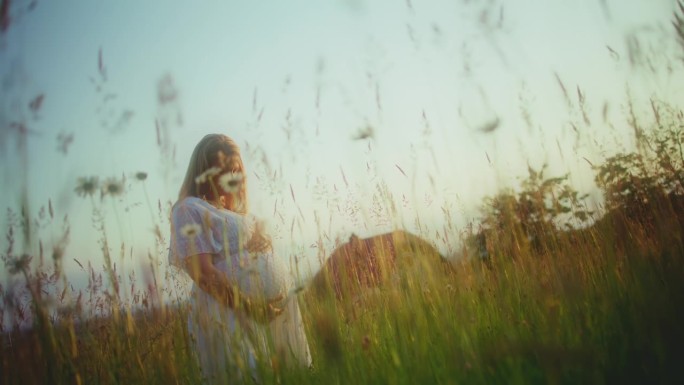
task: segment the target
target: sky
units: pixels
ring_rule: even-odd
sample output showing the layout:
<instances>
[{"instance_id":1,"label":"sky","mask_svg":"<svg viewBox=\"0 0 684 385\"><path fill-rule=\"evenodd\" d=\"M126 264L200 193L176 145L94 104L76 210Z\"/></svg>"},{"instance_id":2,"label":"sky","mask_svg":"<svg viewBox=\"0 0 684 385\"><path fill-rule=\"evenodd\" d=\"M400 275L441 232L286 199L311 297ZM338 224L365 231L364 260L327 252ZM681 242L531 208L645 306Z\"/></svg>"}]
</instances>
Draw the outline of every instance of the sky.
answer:
<instances>
[{"instance_id":1,"label":"sky","mask_svg":"<svg viewBox=\"0 0 684 385\"><path fill-rule=\"evenodd\" d=\"M21 196L27 197L30 217L39 217L41 207L52 206L55 220L41 219L23 253L38 254L40 240L46 248L59 244L68 223L64 268L79 280L86 276L76 261L102 267L101 236L95 225L94 210L103 214L107 241L122 272L149 263L148 254L164 265L169 231L168 210L177 195L192 150L201 137L209 133L224 133L240 144L246 164L251 212L267 221L278 251L314 273L322 256L328 254L336 240L346 240L353 232L363 237L401 227L430 239L443 254L452 255L459 248L458 233L477 218L482 199L506 187L515 187L530 167L549 163L548 176L569 174L574 187L600 201L587 160L598 164L606 155L633 146L625 115L628 94L646 123L650 97L680 105L682 99L681 52L671 26L675 2L663 0L582 0L573 2L556 0L394 0L162 2L14 1L10 8L11 24L0 36L0 74L2 81L0 148L3 208L19 212ZM101 180L126 177L122 196L87 199L74 194L79 177L96 176ZM154 226L160 227L164 241L155 243ZM28 107L40 95L45 95L38 109ZM0 230L6 234L10 220L2 218ZM135 180L136 172L148 173L145 181ZM29 130L20 134L17 123Z\"/></svg>"}]
</instances>

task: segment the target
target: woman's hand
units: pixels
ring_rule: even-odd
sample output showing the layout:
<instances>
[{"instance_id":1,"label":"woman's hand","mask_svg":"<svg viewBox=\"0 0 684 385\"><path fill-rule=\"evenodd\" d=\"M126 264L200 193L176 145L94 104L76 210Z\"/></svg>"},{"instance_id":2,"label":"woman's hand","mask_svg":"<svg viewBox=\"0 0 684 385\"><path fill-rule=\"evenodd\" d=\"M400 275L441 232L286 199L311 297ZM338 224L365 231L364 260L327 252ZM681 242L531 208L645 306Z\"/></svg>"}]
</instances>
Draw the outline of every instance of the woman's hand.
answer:
<instances>
[{"instance_id":1,"label":"woman's hand","mask_svg":"<svg viewBox=\"0 0 684 385\"><path fill-rule=\"evenodd\" d=\"M190 276L198 285L201 289L210 295L218 302L236 311L244 311L246 315L261 323L268 323L282 313L283 309L278 306L278 303L286 297L282 294L266 301L259 300L251 301L246 298L241 296L239 292L223 273L213 265L211 254L198 254L188 258L186 266L186 270Z\"/></svg>"},{"instance_id":2,"label":"woman's hand","mask_svg":"<svg viewBox=\"0 0 684 385\"><path fill-rule=\"evenodd\" d=\"M239 305L236 300L236 293L233 286L224 273L217 269L213 264L213 255L204 253L188 257L186 261L185 268L189 275L198 286L212 297L219 303L234 310Z\"/></svg>"},{"instance_id":3,"label":"woman's hand","mask_svg":"<svg viewBox=\"0 0 684 385\"><path fill-rule=\"evenodd\" d=\"M283 308L278 306L278 303L284 299L284 295L281 294L277 297L269 300L265 303L258 301L255 302L247 300L243 301L244 306L247 314L256 321L260 323L268 323L279 316L284 310Z\"/></svg>"}]
</instances>

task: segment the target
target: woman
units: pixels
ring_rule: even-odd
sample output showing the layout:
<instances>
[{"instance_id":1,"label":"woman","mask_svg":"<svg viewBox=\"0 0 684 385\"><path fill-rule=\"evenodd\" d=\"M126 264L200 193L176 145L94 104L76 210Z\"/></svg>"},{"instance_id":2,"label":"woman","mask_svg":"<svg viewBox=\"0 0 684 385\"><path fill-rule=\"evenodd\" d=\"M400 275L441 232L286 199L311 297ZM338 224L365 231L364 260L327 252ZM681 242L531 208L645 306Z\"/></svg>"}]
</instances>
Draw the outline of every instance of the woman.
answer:
<instances>
[{"instance_id":1,"label":"woman","mask_svg":"<svg viewBox=\"0 0 684 385\"><path fill-rule=\"evenodd\" d=\"M308 366L311 362L310 352L304 331L296 296L290 296L292 282L281 262L274 257L270 240L264 233L261 224L247 213L247 197L243 163L237 145L225 135L211 134L205 136L194 149L177 201L173 206L171 220L171 246L169 252L169 261L187 272L194 282L191 294L188 327L195 346L205 380L218 383L247 372L254 373L260 358L270 358L274 349L286 363L295 361ZM260 266L262 288L269 288L268 293L260 297L254 295L254 285L250 285L254 266Z\"/></svg>"}]
</instances>

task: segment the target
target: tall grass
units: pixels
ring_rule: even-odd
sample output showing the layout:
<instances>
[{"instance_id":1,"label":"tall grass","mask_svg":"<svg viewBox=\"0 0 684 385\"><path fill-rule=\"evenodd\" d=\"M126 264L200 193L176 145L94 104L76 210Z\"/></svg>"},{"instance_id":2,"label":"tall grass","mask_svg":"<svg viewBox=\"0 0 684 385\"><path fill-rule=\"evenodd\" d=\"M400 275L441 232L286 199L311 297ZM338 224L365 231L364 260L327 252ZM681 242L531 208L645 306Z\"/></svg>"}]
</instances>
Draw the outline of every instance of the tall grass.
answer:
<instances>
[{"instance_id":1,"label":"tall grass","mask_svg":"<svg viewBox=\"0 0 684 385\"><path fill-rule=\"evenodd\" d=\"M655 127L644 128L638 152L616 155L595 166L597 182L606 194L606 207L603 214L588 213L580 197L570 191L563 178L546 178L541 171L531 170L530 179L523 182L520 192L500 195L484 201L481 230L463 233L465 252L448 274L425 274L410 271L354 300L352 307L331 297L313 296L306 290L300 295L314 360L314 369L287 369L274 356L263 360L260 372L263 383L669 383L681 378L684 373L678 359L684 352L684 200L681 169L682 114L667 106L654 104ZM109 284L90 266L92 299L105 311L87 315L83 297L72 298L71 306L60 306L68 286L60 280L60 254L53 252L53 267L40 263L32 269L27 256L16 257L13 248L13 229L7 235L10 246L2 256L14 279L2 287L4 317L31 319L33 328L6 330L2 333L2 383L199 383L201 377L185 326L186 310L181 301L165 305L147 293L135 308L117 300L116 273L111 265L104 265ZM584 219L583 226L564 226L559 217ZM46 290L51 285L64 290Z\"/></svg>"},{"instance_id":2,"label":"tall grass","mask_svg":"<svg viewBox=\"0 0 684 385\"><path fill-rule=\"evenodd\" d=\"M305 291L299 294L315 365L311 368L285 368L276 357L264 357L259 366L260 383L300 384L429 383L451 384L608 383L674 383L684 378L684 369L678 358L684 356L684 113L671 106L652 100L653 124L645 126L630 118L638 150L613 155L594 167L596 182L604 194L605 204L599 213L589 209L584 198L571 187L566 176L548 178L545 168L531 170L518 191L505 191L482 202L482 220L461 234L448 234L450 239L462 238L463 250L448 273L430 266L404 271L396 278L347 302ZM76 192L91 199L93 217L105 263L101 272L87 262L76 261L88 276L87 291L75 291L63 270L64 251L70 237L68 222L55 220L51 201L32 219L25 208L7 211L9 227L0 256L9 276L0 286L0 312L0 384L84 384L99 383L192 384L201 382L201 373L191 349L182 279L172 270L158 282L157 269L167 242L159 231L168 216L160 201L156 213L144 191L154 228L157 250L149 255L151 275L124 288L102 210L91 196L98 191L110 196L122 192L116 178L99 187L98 178L82 178ZM55 226L60 236L47 252L41 240L30 237L32 227ZM165 125L157 122L157 144L168 159L172 158ZM376 217L397 212L392 202L373 201ZM682 41L682 19L677 15L673 23ZM391 195L387 185L377 185L381 195ZM134 176L144 183L144 172ZM173 88L169 78L161 84ZM422 255L413 255L420 266Z\"/></svg>"}]
</instances>

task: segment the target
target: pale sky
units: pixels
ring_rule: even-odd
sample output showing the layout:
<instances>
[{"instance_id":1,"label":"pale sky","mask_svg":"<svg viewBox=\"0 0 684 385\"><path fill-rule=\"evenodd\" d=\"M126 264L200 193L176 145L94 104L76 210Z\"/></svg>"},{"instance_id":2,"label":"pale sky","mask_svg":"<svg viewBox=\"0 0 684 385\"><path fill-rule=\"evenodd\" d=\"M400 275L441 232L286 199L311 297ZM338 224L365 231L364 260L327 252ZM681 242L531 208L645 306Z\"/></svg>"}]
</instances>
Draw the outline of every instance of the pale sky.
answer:
<instances>
[{"instance_id":1,"label":"pale sky","mask_svg":"<svg viewBox=\"0 0 684 385\"><path fill-rule=\"evenodd\" d=\"M148 252L165 260L166 253L155 249L150 213L161 200L164 212L175 198L195 143L207 133L218 132L232 136L242 148L248 172L252 213L267 219L282 253L301 253L315 266L316 249L309 247L322 235L328 249L336 238L346 239L353 232L365 236L401 227L426 236L445 254L457 247L457 232L476 217L482 198L525 177L528 163L538 169L545 161L550 164L549 177L569 173L579 192L594 193L590 169L583 157L600 164L602 150L609 153L630 143L624 116L628 88L646 121L650 96L680 105L682 98L681 58L670 23L675 3L668 0L534 0L484 1L411 0L261 1L184 2L86 1L39 2L29 11L29 1L13 1L12 26L0 38L0 74L2 81L0 148L3 166L0 199L16 212L25 179L33 216L51 199L57 221L38 236L47 246L59 239L62 218L68 214L71 232L65 260L66 270L79 274L74 258L101 266L102 258L92 220L92 204L74 193L78 176L126 177L127 193L117 200L94 200L106 213L108 239L117 263L122 241L126 251L123 266L132 268L146 262ZM27 152L18 151L18 131L9 125L18 121L30 128ZM379 215L390 206L377 190L382 183L394 197L396 216ZM161 105L157 100L161 83L178 93L174 102ZM132 177L136 171L148 172L149 207L141 185ZM446 211L454 222L448 243L434 236L445 232ZM66 153L58 151L58 134L74 135ZM578 107L577 88L586 96L587 126ZM46 94L36 117L27 106L40 93ZM170 145L165 153L158 145L155 122L161 122L161 141ZM99 51L107 74L104 82L98 68ZM498 120L496 130L487 134L481 129ZM354 140L365 131L373 132L371 138ZM569 102L564 98L558 78L568 92ZM158 223L168 237L168 221ZM27 252L37 253L37 240Z\"/></svg>"}]
</instances>

